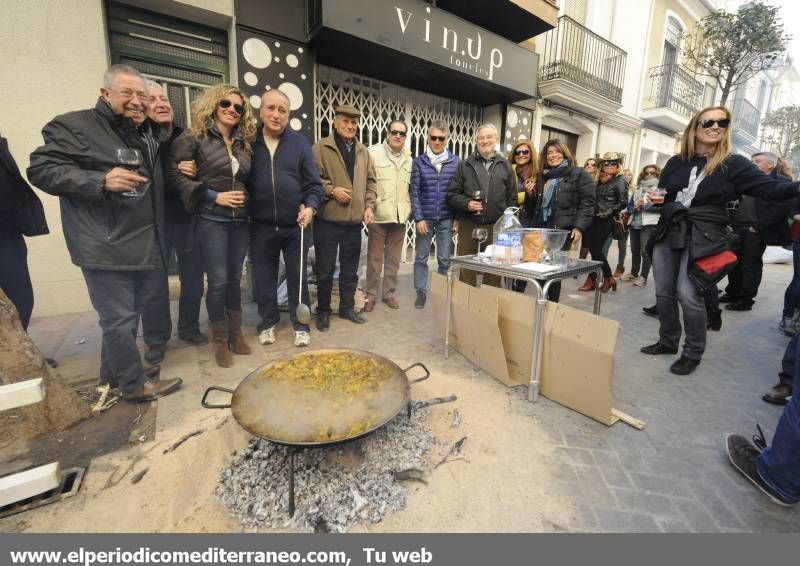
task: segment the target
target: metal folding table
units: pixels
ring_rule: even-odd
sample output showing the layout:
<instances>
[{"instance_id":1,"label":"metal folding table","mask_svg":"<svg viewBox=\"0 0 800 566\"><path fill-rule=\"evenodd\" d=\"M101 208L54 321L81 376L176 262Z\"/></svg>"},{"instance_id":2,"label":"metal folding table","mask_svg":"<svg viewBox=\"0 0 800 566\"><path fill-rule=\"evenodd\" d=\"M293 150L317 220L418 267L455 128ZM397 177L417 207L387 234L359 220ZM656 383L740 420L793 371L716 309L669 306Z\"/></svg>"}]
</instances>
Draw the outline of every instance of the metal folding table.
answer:
<instances>
[{"instance_id":1,"label":"metal folding table","mask_svg":"<svg viewBox=\"0 0 800 566\"><path fill-rule=\"evenodd\" d=\"M535 403L538 399L543 351L543 331L548 291L552 283L593 272L598 283L595 287L593 311L595 315L600 315L601 295L599 283L602 279L601 262L597 261L574 259L570 258L567 264L558 269L545 273L536 273L529 270L517 268L513 265L503 265L478 259L473 255L452 257L447 276L446 312L445 327L445 359L449 354L449 341L453 280L457 278L463 268L477 272L476 286L480 287L483 274L497 275L504 278L522 280L526 281L533 286L536 294L536 300L534 316L534 338L531 359L531 376L528 391L528 400Z\"/></svg>"}]
</instances>

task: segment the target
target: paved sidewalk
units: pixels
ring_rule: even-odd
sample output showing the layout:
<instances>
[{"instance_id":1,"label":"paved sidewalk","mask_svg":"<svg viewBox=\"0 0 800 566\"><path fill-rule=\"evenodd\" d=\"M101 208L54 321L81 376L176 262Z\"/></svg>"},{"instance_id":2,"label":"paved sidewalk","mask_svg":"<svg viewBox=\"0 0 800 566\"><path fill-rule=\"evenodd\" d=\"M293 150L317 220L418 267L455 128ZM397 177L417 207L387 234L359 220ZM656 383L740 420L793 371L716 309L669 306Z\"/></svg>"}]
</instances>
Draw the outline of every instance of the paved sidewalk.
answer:
<instances>
[{"instance_id":1,"label":"paved sidewalk","mask_svg":"<svg viewBox=\"0 0 800 566\"><path fill-rule=\"evenodd\" d=\"M620 282L619 291L603 297L602 315L621 322L616 354L615 407L647 422L641 433L622 423L609 428L543 398L536 406L525 401L525 388L507 389L482 372L468 369L469 364L456 352L447 363L441 356L442 340L439 332L430 322L431 310L418 311L412 307L411 264L402 265L398 297L403 308L395 312L379 304L362 328L333 317L331 333L312 332L315 347L346 346L373 349L391 358L418 358L430 361L433 370L478 385L494 400L501 400L511 418L534 423L542 443L524 446L523 456L499 454L497 459L530 458L545 469L548 481L556 485L552 503L571 502L568 522L532 525L524 521L524 505L504 500L520 517L488 525L465 522L442 528L484 528L488 530L557 530L608 532L800 532L800 510L775 507L730 467L722 445L726 432L753 434L758 421L770 439L782 410L761 401L759 396L776 382L780 358L789 339L776 331L785 286L791 276L791 265L767 266L755 309L746 313L723 312L722 332L710 332L706 356L692 376L678 377L667 372L673 356L652 357L639 354L639 348L657 340L657 320L642 315L640 307L654 304L652 280L644 289ZM34 320L29 331L47 356L59 359L65 371L90 376L96 369L99 336L94 313ZM284 320L279 330L279 342L268 349L257 346L254 356L237 357L237 368L223 371L213 366L208 348L187 347L173 338L165 365L177 374L192 378L192 374L234 385L251 369L278 355L295 351L290 342L290 329ZM164 399L166 410L159 409L159 430L167 428L195 409L202 384L186 383L187 393ZM578 281L566 281L562 293L563 303L590 310L592 295L577 293ZM245 324L256 324L254 304L246 305ZM469 493L465 485L463 504L451 503L467 514ZM536 482L536 476L524 479L515 489L526 492L525 481ZM418 530L437 530L437 524L417 524ZM512 435L512 429L501 429L488 435ZM467 420L468 396L460 400ZM502 518L503 507L491 511ZM397 515L420 513L410 509ZM255 343L250 328L247 339Z\"/></svg>"}]
</instances>

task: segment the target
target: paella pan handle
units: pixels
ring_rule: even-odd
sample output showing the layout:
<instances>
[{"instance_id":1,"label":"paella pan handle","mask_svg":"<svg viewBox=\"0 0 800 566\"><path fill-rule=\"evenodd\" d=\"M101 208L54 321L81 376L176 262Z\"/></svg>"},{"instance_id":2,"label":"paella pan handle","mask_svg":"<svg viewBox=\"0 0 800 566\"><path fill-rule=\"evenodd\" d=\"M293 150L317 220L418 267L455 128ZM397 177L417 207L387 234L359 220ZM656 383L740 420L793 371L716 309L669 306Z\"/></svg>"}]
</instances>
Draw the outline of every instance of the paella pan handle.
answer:
<instances>
[{"instance_id":1,"label":"paella pan handle","mask_svg":"<svg viewBox=\"0 0 800 566\"><path fill-rule=\"evenodd\" d=\"M214 409L222 409L231 407L231 403L225 404L211 404L207 402L207 398L210 392L215 391L219 391L231 394L231 395L235 394L233 390L217 386L212 386L207 388L203 396L201 401L201 405L205 408Z\"/></svg>"},{"instance_id":2,"label":"paella pan handle","mask_svg":"<svg viewBox=\"0 0 800 566\"><path fill-rule=\"evenodd\" d=\"M405 375L407 376L408 371L415 367L420 367L425 373L425 375L416 379L410 380L410 383L416 383L428 379L431 375L429 371L424 364L418 362L413 364L410 366L402 370Z\"/></svg>"}]
</instances>

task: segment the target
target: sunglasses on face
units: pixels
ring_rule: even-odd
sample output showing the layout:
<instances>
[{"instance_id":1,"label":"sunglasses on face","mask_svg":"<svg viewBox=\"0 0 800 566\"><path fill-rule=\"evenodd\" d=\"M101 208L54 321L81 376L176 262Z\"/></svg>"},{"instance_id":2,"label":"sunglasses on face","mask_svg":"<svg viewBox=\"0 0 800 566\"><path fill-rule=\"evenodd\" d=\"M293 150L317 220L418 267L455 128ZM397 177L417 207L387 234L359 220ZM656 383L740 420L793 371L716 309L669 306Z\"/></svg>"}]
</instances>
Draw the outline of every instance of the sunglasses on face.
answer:
<instances>
[{"instance_id":1,"label":"sunglasses on face","mask_svg":"<svg viewBox=\"0 0 800 566\"><path fill-rule=\"evenodd\" d=\"M429 137L431 141L439 142L443 142L446 140L446 136L435 136L431 135Z\"/></svg>"},{"instance_id":2,"label":"sunglasses on face","mask_svg":"<svg viewBox=\"0 0 800 566\"><path fill-rule=\"evenodd\" d=\"M389 134L390 133L393 136L406 137L407 133L406 131L394 130L390 130Z\"/></svg>"},{"instance_id":3,"label":"sunglasses on face","mask_svg":"<svg viewBox=\"0 0 800 566\"><path fill-rule=\"evenodd\" d=\"M526 156L530 154L530 150L528 149L518 149L514 151L514 155L519 156L519 155L524 156Z\"/></svg>"},{"instance_id":4,"label":"sunglasses on face","mask_svg":"<svg viewBox=\"0 0 800 566\"><path fill-rule=\"evenodd\" d=\"M710 128L715 124L721 128L726 128L730 125L730 120L726 118L721 119L710 119L699 122L699 126L705 129Z\"/></svg>"},{"instance_id":5,"label":"sunglasses on face","mask_svg":"<svg viewBox=\"0 0 800 566\"><path fill-rule=\"evenodd\" d=\"M590 168L588 167L596 168L596 163L592 162L587 162L584 166L584 168Z\"/></svg>"},{"instance_id":6,"label":"sunglasses on face","mask_svg":"<svg viewBox=\"0 0 800 566\"><path fill-rule=\"evenodd\" d=\"M655 176L657 175L656 171L650 170L646 170L643 175L646 176Z\"/></svg>"},{"instance_id":7,"label":"sunglasses on face","mask_svg":"<svg viewBox=\"0 0 800 566\"><path fill-rule=\"evenodd\" d=\"M227 109L232 106L235 112L240 116L244 113L244 109L243 105L238 104L234 103L226 99L222 99L224 100L219 101L219 107L223 109Z\"/></svg>"}]
</instances>

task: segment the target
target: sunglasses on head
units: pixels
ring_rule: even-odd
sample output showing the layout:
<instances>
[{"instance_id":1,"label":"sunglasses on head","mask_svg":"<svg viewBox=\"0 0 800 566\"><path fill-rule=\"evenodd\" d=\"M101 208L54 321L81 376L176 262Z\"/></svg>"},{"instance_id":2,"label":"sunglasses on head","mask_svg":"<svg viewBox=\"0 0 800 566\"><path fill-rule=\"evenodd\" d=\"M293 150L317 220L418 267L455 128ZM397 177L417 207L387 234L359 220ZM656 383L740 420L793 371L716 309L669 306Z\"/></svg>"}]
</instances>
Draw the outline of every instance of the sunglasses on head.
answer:
<instances>
[{"instance_id":1,"label":"sunglasses on head","mask_svg":"<svg viewBox=\"0 0 800 566\"><path fill-rule=\"evenodd\" d=\"M237 114L241 116L244 111L244 106L239 104L234 103L227 99L219 100L219 107L223 109L227 109L232 106L234 110Z\"/></svg>"},{"instance_id":2,"label":"sunglasses on head","mask_svg":"<svg viewBox=\"0 0 800 566\"><path fill-rule=\"evenodd\" d=\"M730 120L726 118L721 119L710 119L699 122L700 126L705 129L710 128L715 124L721 128L726 128L730 125Z\"/></svg>"},{"instance_id":3,"label":"sunglasses on head","mask_svg":"<svg viewBox=\"0 0 800 566\"><path fill-rule=\"evenodd\" d=\"M437 136L431 135L429 136L430 140L437 142L443 142L446 140L446 136Z\"/></svg>"},{"instance_id":4,"label":"sunglasses on head","mask_svg":"<svg viewBox=\"0 0 800 566\"><path fill-rule=\"evenodd\" d=\"M394 130L390 130L389 134L390 133L393 136L406 137L407 133L406 131Z\"/></svg>"},{"instance_id":5,"label":"sunglasses on head","mask_svg":"<svg viewBox=\"0 0 800 566\"><path fill-rule=\"evenodd\" d=\"M526 156L530 154L530 150L526 148L520 148L522 149L517 149L514 151L514 155L521 155Z\"/></svg>"}]
</instances>

